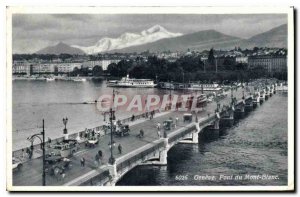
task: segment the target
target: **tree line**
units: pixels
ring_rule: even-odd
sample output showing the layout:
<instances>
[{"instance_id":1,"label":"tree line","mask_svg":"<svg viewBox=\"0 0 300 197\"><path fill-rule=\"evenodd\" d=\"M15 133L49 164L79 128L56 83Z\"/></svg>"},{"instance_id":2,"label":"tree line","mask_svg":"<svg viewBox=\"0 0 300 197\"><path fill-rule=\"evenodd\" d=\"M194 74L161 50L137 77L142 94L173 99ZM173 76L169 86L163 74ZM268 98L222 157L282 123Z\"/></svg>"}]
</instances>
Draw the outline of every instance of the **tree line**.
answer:
<instances>
[{"instance_id":1,"label":"tree line","mask_svg":"<svg viewBox=\"0 0 300 197\"><path fill-rule=\"evenodd\" d=\"M120 78L126 76L128 73L131 78L144 78L151 79L159 81L165 81L183 82L185 83L191 81L222 81L227 80L231 81L242 80L247 80L257 78L265 77L268 75L265 69L261 67L257 67L247 71L247 64L236 64L232 61L225 59L223 65L218 67L217 72L216 69L215 60L213 56L208 57L207 63L204 63L199 56L184 56L178 59L174 62L170 62L164 59L157 58L156 56L149 56L146 61L144 60L123 60L116 64L114 63L109 65L106 72L111 76Z\"/></svg>"}]
</instances>

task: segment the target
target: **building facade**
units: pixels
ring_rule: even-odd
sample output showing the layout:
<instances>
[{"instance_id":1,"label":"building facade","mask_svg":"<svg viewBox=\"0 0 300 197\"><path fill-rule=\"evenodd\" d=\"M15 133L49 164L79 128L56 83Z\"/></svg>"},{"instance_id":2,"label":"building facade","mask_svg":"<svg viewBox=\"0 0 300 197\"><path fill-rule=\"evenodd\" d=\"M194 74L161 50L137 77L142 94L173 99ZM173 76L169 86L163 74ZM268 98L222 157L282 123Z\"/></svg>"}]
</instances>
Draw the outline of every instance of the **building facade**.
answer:
<instances>
[{"instance_id":1,"label":"building facade","mask_svg":"<svg viewBox=\"0 0 300 197\"><path fill-rule=\"evenodd\" d=\"M13 62L12 73L15 74L25 74L29 75L36 74L44 74L61 73L67 73L72 72L75 68L76 66L79 70L81 68L82 64L83 63L73 62L53 63L34 63L23 61L15 61Z\"/></svg>"},{"instance_id":2,"label":"building facade","mask_svg":"<svg viewBox=\"0 0 300 197\"><path fill-rule=\"evenodd\" d=\"M12 73L15 74L25 74L30 75L30 62L24 61L14 61L13 64L12 69Z\"/></svg>"},{"instance_id":3,"label":"building facade","mask_svg":"<svg viewBox=\"0 0 300 197\"><path fill-rule=\"evenodd\" d=\"M54 67L53 73L55 71L59 73L67 73L71 72L77 67L79 69L81 68L82 64L83 63L77 62L65 62L63 63L54 64L53 63Z\"/></svg>"},{"instance_id":4,"label":"building facade","mask_svg":"<svg viewBox=\"0 0 300 197\"><path fill-rule=\"evenodd\" d=\"M112 64L113 63L117 64L118 63L122 60L102 60L102 65L101 65L103 70L107 70L108 65Z\"/></svg>"},{"instance_id":5,"label":"building facade","mask_svg":"<svg viewBox=\"0 0 300 197\"><path fill-rule=\"evenodd\" d=\"M108 65L113 64L111 63L116 63L116 64L122 60L116 59L102 59L104 60L88 61L83 62L83 64L82 64L84 68L89 68L91 70L96 66L101 66L103 70L107 70Z\"/></svg>"},{"instance_id":6,"label":"building facade","mask_svg":"<svg viewBox=\"0 0 300 197\"><path fill-rule=\"evenodd\" d=\"M48 63L41 63L37 64L32 64L32 72L38 74L49 74L54 72L54 64Z\"/></svg>"},{"instance_id":7,"label":"building facade","mask_svg":"<svg viewBox=\"0 0 300 197\"><path fill-rule=\"evenodd\" d=\"M256 67L260 67L260 66L267 70L267 72L271 73L272 72L282 72L287 71L287 56L249 56L248 59L248 65L249 69L252 69Z\"/></svg>"}]
</instances>

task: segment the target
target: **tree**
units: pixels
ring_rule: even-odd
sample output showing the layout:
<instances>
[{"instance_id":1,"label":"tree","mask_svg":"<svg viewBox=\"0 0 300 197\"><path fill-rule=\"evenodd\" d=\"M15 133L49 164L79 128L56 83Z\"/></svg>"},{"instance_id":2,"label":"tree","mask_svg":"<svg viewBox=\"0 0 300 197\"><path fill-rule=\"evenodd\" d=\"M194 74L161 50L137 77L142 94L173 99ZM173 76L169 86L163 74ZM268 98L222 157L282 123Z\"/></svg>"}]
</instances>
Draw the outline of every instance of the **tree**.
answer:
<instances>
[{"instance_id":1,"label":"tree","mask_svg":"<svg viewBox=\"0 0 300 197\"><path fill-rule=\"evenodd\" d=\"M94 65L92 72L93 76L97 76L97 77L102 75L103 74L103 70L101 66L96 65L95 67Z\"/></svg>"},{"instance_id":2,"label":"tree","mask_svg":"<svg viewBox=\"0 0 300 197\"><path fill-rule=\"evenodd\" d=\"M60 53L59 58L64 61L67 59L72 58L72 55L68 54L63 54L65 53L61 54Z\"/></svg>"},{"instance_id":3,"label":"tree","mask_svg":"<svg viewBox=\"0 0 300 197\"><path fill-rule=\"evenodd\" d=\"M80 71L78 68L79 67L75 67L71 73L70 74L71 76L75 76L79 75Z\"/></svg>"},{"instance_id":4,"label":"tree","mask_svg":"<svg viewBox=\"0 0 300 197\"><path fill-rule=\"evenodd\" d=\"M144 78L145 77L146 79L145 73L145 69L140 65L136 65L138 66L133 67L129 72L130 77L135 78L142 78L140 77Z\"/></svg>"},{"instance_id":5,"label":"tree","mask_svg":"<svg viewBox=\"0 0 300 197\"><path fill-rule=\"evenodd\" d=\"M118 76L118 71L117 64L116 63L112 63L110 64L109 64L107 68L107 72L112 76Z\"/></svg>"},{"instance_id":6,"label":"tree","mask_svg":"<svg viewBox=\"0 0 300 197\"><path fill-rule=\"evenodd\" d=\"M127 75L129 70L132 65L132 61L121 60L117 65L118 71L118 76L122 76L122 77Z\"/></svg>"},{"instance_id":7,"label":"tree","mask_svg":"<svg viewBox=\"0 0 300 197\"><path fill-rule=\"evenodd\" d=\"M235 70L234 60L233 59L229 57L225 57L223 64L226 71L227 70Z\"/></svg>"},{"instance_id":8,"label":"tree","mask_svg":"<svg viewBox=\"0 0 300 197\"><path fill-rule=\"evenodd\" d=\"M236 65L236 69L239 70L247 70L248 65L245 63L239 63Z\"/></svg>"},{"instance_id":9,"label":"tree","mask_svg":"<svg viewBox=\"0 0 300 197\"><path fill-rule=\"evenodd\" d=\"M208 64L210 68L214 68L215 63L214 50L212 47L209 52L208 59Z\"/></svg>"}]
</instances>

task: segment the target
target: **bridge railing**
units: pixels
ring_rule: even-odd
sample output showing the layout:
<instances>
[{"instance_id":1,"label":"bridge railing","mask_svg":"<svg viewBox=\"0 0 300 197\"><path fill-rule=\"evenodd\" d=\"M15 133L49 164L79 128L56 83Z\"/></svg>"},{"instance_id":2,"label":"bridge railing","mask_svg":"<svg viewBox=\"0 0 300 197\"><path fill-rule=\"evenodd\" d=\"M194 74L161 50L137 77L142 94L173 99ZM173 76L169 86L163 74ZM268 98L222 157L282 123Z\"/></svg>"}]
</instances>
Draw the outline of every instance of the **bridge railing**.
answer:
<instances>
[{"instance_id":1,"label":"bridge railing","mask_svg":"<svg viewBox=\"0 0 300 197\"><path fill-rule=\"evenodd\" d=\"M213 116L211 116L207 118L199 123L199 126L202 126L214 120L216 117L214 114Z\"/></svg>"},{"instance_id":2,"label":"bridge railing","mask_svg":"<svg viewBox=\"0 0 300 197\"><path fill-rule=\"evenodd\" d=\"M110 177L110 174L108 170L106 170L98 174L91 178L92 177L88 177L87 180L82 181L82 183L78 185L81 186L98 186L103 184L108 181L109 181Z\"/></svg>"},{"instance_id":3,"label":"bridge railing","mask_svg":"<svg viewBox=\"0 0 300 197\"><path fill-rule=\"evenodd\" d=\"M147 112L137 115L134 116L134 121L139 119L146 118L147 118L147 114L149 118L150 114L151 116L151 111L148 111L150 112ZM132 122L132 117L129 117L121 120L122 124L129 123L127 122ZM151 110L155 112L153 113L158 113L160 112L159 109L154 109L156 110Z\"/></svg>"},{"instance_id":4,"label":"bridge railing","mask_svg":"<svg viewBox=\"0 0 300 197\"><path fill-rule=\"evenodd\" d=\"M179 139L184 137L186 135L190 133L194 130L196 130L196 125L193 125L189 127L190 128L185 129L181 132L179 132L173 135L168 138L168 142L169 144L175 142L173 141L178 141Z\"/></svg>"},{"instance_id":5,"label":"bridge railing","mask_svg":"<svg viewBox=\"0 0 300 197\"><path fill-rule=\"evenodd\" d=\"M150 147L145 148L145 150L141 150L140 152L136 153L130 157L127 158L118 163L117 164L116 169L117 167L117 172L124 172L126 168L127 168L133 165L138 161L140 160L144 160L145 158L146 157L152 154L156 151L160 149L165 147L165 143L166 142L162 141L158 143L153 145Z\"/></svg>"}]
</instances>

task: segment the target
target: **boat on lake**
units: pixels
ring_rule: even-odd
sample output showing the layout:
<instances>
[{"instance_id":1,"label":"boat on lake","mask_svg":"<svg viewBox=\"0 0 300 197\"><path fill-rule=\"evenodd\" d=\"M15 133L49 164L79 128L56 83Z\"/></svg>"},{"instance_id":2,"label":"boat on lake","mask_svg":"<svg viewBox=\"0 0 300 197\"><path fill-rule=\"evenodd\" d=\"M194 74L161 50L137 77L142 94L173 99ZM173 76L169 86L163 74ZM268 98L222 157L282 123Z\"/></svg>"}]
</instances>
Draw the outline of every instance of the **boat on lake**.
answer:
<instances>
[{"instance_id":1,"label":"boat on lake","mask_svg":"<svg viewBox=\"0 0 300 197\"><path fill-rule=\"evenodd\" d=\"M129 75L125 76L127 77L124 77L120 80L111 80L107 82L107 86L110 87L116 87L133 88L152 88L156 86L156 85L153 80L149 79L141 79L129 78Z\"/></svg>"},{"instance_id":2,"label":"boat on lake","mask_svg":"<svg viewBox=\"0 0 300 197\"><path fill-rule=\"evenodd\" d=\"M53 77L50 77L46 78L46 81L55 81L55 78Z\"/></svg>"},{"instance_id":3,"label":"boat on lake","mask_svg":"<svg viewBox=\"0 0 300 197\"><path fill-rule=\"evenodd\" d=\"M86 78L83 78L77 77L73 79L73 81L78 82L85 82L86 80Z\"/></svg>"}]
</instances>

